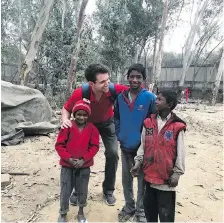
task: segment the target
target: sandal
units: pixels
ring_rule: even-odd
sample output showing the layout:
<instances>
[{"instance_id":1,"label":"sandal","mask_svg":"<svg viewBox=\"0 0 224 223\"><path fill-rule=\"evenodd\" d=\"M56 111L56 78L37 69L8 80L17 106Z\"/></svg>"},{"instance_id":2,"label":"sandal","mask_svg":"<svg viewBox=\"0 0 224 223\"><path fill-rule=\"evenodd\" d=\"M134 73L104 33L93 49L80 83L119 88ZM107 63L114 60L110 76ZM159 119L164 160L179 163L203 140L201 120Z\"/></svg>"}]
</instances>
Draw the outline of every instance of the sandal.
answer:
<instances>
[{"instance_id":1,"label":"sandal","mask_svg":"<svg viewBox=\"0 0 224 223\"><path fill-rule=\"evenodd\" d=\"M83 216L85 215L77 215L77 219L79 223L88 223L87 219Z\"/></svg>"},{"instance_id":2,"label":"sandal","mask_svg":"<svg viewBox=\"0 0 224 223\"><path fill-rule=\"evenodd\" d=\"M136 214L133 220L133 222L140 223L146 223L147 221L145 217L146 216L136 216Z\"/></svg>"},{"instance_id":3,"label":"sandal","mask_svg":"<svg viewBox=\"0 0 224 223\"><path fill-rule=\"evenodd\" d=\"M123 209L125 208L122 208L122 209L118 215L118 221L120 222L124 222L128 221L134 216L135 212L136 211L134 211L130 213L128 213L128 212Z\"/></svg>"}]
</instances>

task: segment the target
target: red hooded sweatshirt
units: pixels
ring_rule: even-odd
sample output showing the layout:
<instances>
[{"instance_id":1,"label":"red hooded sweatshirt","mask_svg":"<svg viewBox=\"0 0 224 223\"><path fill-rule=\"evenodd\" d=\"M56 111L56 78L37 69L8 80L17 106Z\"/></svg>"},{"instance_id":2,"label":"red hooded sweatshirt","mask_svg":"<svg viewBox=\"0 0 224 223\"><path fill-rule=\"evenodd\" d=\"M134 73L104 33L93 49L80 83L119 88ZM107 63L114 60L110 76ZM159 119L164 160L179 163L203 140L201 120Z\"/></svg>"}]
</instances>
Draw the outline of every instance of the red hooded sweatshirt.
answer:
<instances>
[{"instance_id":1,"label":"red hooded sweatshirt","mask_svg":"<svg viewBox=\"0 0 224 223\"><path fill-rule=\"evenodd\" d=\"M99 149L99 133L96 127L91 123L87 123L83 130L80 132L75 122L73 120L72 122L72 127L68 128L61 129L58 135L57 141L55 145L55 148L57 152L61 159L60 160L60 165L69 167L73 168L72 167L68 162L69 158L79 159L83 158L85 162L82 168L91 166L94 164L93 159L94 155L95 156Z\"/></svg>"}]
</instances>

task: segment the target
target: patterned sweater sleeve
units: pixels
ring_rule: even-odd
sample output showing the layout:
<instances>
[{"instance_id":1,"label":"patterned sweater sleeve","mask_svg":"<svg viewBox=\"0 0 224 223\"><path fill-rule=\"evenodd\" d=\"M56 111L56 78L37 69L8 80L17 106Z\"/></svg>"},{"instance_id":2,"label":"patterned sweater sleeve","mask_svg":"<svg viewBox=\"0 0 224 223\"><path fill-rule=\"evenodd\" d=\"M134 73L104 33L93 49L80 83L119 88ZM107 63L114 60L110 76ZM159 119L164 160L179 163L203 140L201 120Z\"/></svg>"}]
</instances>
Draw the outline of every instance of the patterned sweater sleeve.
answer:
<instances>
[{"instance_id":1,"label":"patterned sweater sleeve","mask_svg":"<svg viewBox=\"0 0 224 223\"><path fill-rule=\"evenodd\" d=\"M145 148L145 128L144 126L142 131L141 138L141 144L137 151L137 154L134 158L135 163L138 162L143 163L144 152Z\"/></svg>"},{"instance_id":2,"label":"patterned sweater sleeve","mask_svg":"<svg viewBox=\"0 0 224 223\"><path fill-rule=\"evenodd\" d=\"M184 145L184 131L182 131L184 130L180 131L177 139L177 156L174 168L173 169L174 173L176 173L180 175L184 174L185 170L185 153L186 153Z\"/></svg>"}]
</instances>

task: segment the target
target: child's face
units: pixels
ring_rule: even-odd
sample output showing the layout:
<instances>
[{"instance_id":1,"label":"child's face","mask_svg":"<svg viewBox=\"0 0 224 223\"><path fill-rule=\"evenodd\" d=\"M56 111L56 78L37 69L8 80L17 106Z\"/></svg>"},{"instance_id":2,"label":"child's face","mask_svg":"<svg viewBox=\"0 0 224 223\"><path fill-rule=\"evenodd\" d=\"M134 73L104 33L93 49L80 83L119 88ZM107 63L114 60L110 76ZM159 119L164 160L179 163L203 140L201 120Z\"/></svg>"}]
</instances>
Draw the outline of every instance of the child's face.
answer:
<instances>
[{"instance_id":1,"label":"child's face","mask_svg":"<svg viewBox=\"0 0 224 223\"><path fill-rule=\"evenodd\" d=\"M141 88L142 82L143 82L143 78L142 74L137 71L133 70L132 70L129 75L128 79L129 83L131 89L137 89Z\"/></svg>"},{"instance_id":2,"label":"child's face","mask_svg":"<svg viewBox=\"0 0 224 223\"><path fill-rule=\"evenodd\" d=\"M170 109L172 105L172 103L170 103L168 104L165 97L160 93L157 97L156 100L156 110L159 111L166 110L170 110Z\"/></svg>"},{"instance_id":3,"label":"child's face","mask_svg":"<svg viewBox=\"0 0 224 223\"><path fill-rule=\"evenodd\" d=\"M87 121L88 117L88 113L86 111L82 110L78 110L74 115L75 120L78 124L82 125Z\"/></svg>"}]
</instances>

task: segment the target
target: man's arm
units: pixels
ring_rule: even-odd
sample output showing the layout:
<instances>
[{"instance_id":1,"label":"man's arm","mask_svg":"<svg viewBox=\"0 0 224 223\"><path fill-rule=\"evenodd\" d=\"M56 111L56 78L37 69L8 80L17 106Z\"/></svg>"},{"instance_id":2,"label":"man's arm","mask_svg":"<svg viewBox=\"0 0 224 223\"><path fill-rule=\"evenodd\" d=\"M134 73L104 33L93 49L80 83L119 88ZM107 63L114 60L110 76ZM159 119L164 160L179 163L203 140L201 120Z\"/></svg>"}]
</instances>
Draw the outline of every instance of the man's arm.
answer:
<instances>
[{"instance_id":1,"label":"man's arm","mask_svg":"<svg viewBox=\"0 0 224 223\"><path fill-rule=\"evenodd\" d=\"M71 114L72 113L68 112L63 106L62 111L62 126L60 127L64 128L67 128L72 126L72 124L70 120Z\"/></svg>"},{"instance_id":2,"label":"man's arm","mask_svg":"<svg viewBox=\"0 0 224 223\"><path fill-rule=\"evenodd\" d=\"M115 104L114 107L114 117L115 127L115 131L118 138L118 135L120 131L120 121L119 108L118 99L117 99Z\"/></svg>"},{"instance_id":3,"label":"man's arm","mask_svg":"<svg viewBox=\"0 0 224 223\"><path fill-rule=\"evenodd\" d=\"M82 99L82 88L77 88L79 89L74 90L73 94L71 96L68 100L64 105L63 109L62 110L62 126L60 127L64 128L67 128L72 126L70 119L71 115L72 109L74 105L77 101Z\"/></svg>"},{"instance_id":4,"label":"man's arm","mask_svg":"<svg viewBox=\"0 0 224 223\"><path fill-rule=\"evenodd\" d=\"M129 89L129 87L124 85L118 84L113 85L115 86L115 90L117 94L119 94L124 91Z\"/></svg>"}]
</instances>

